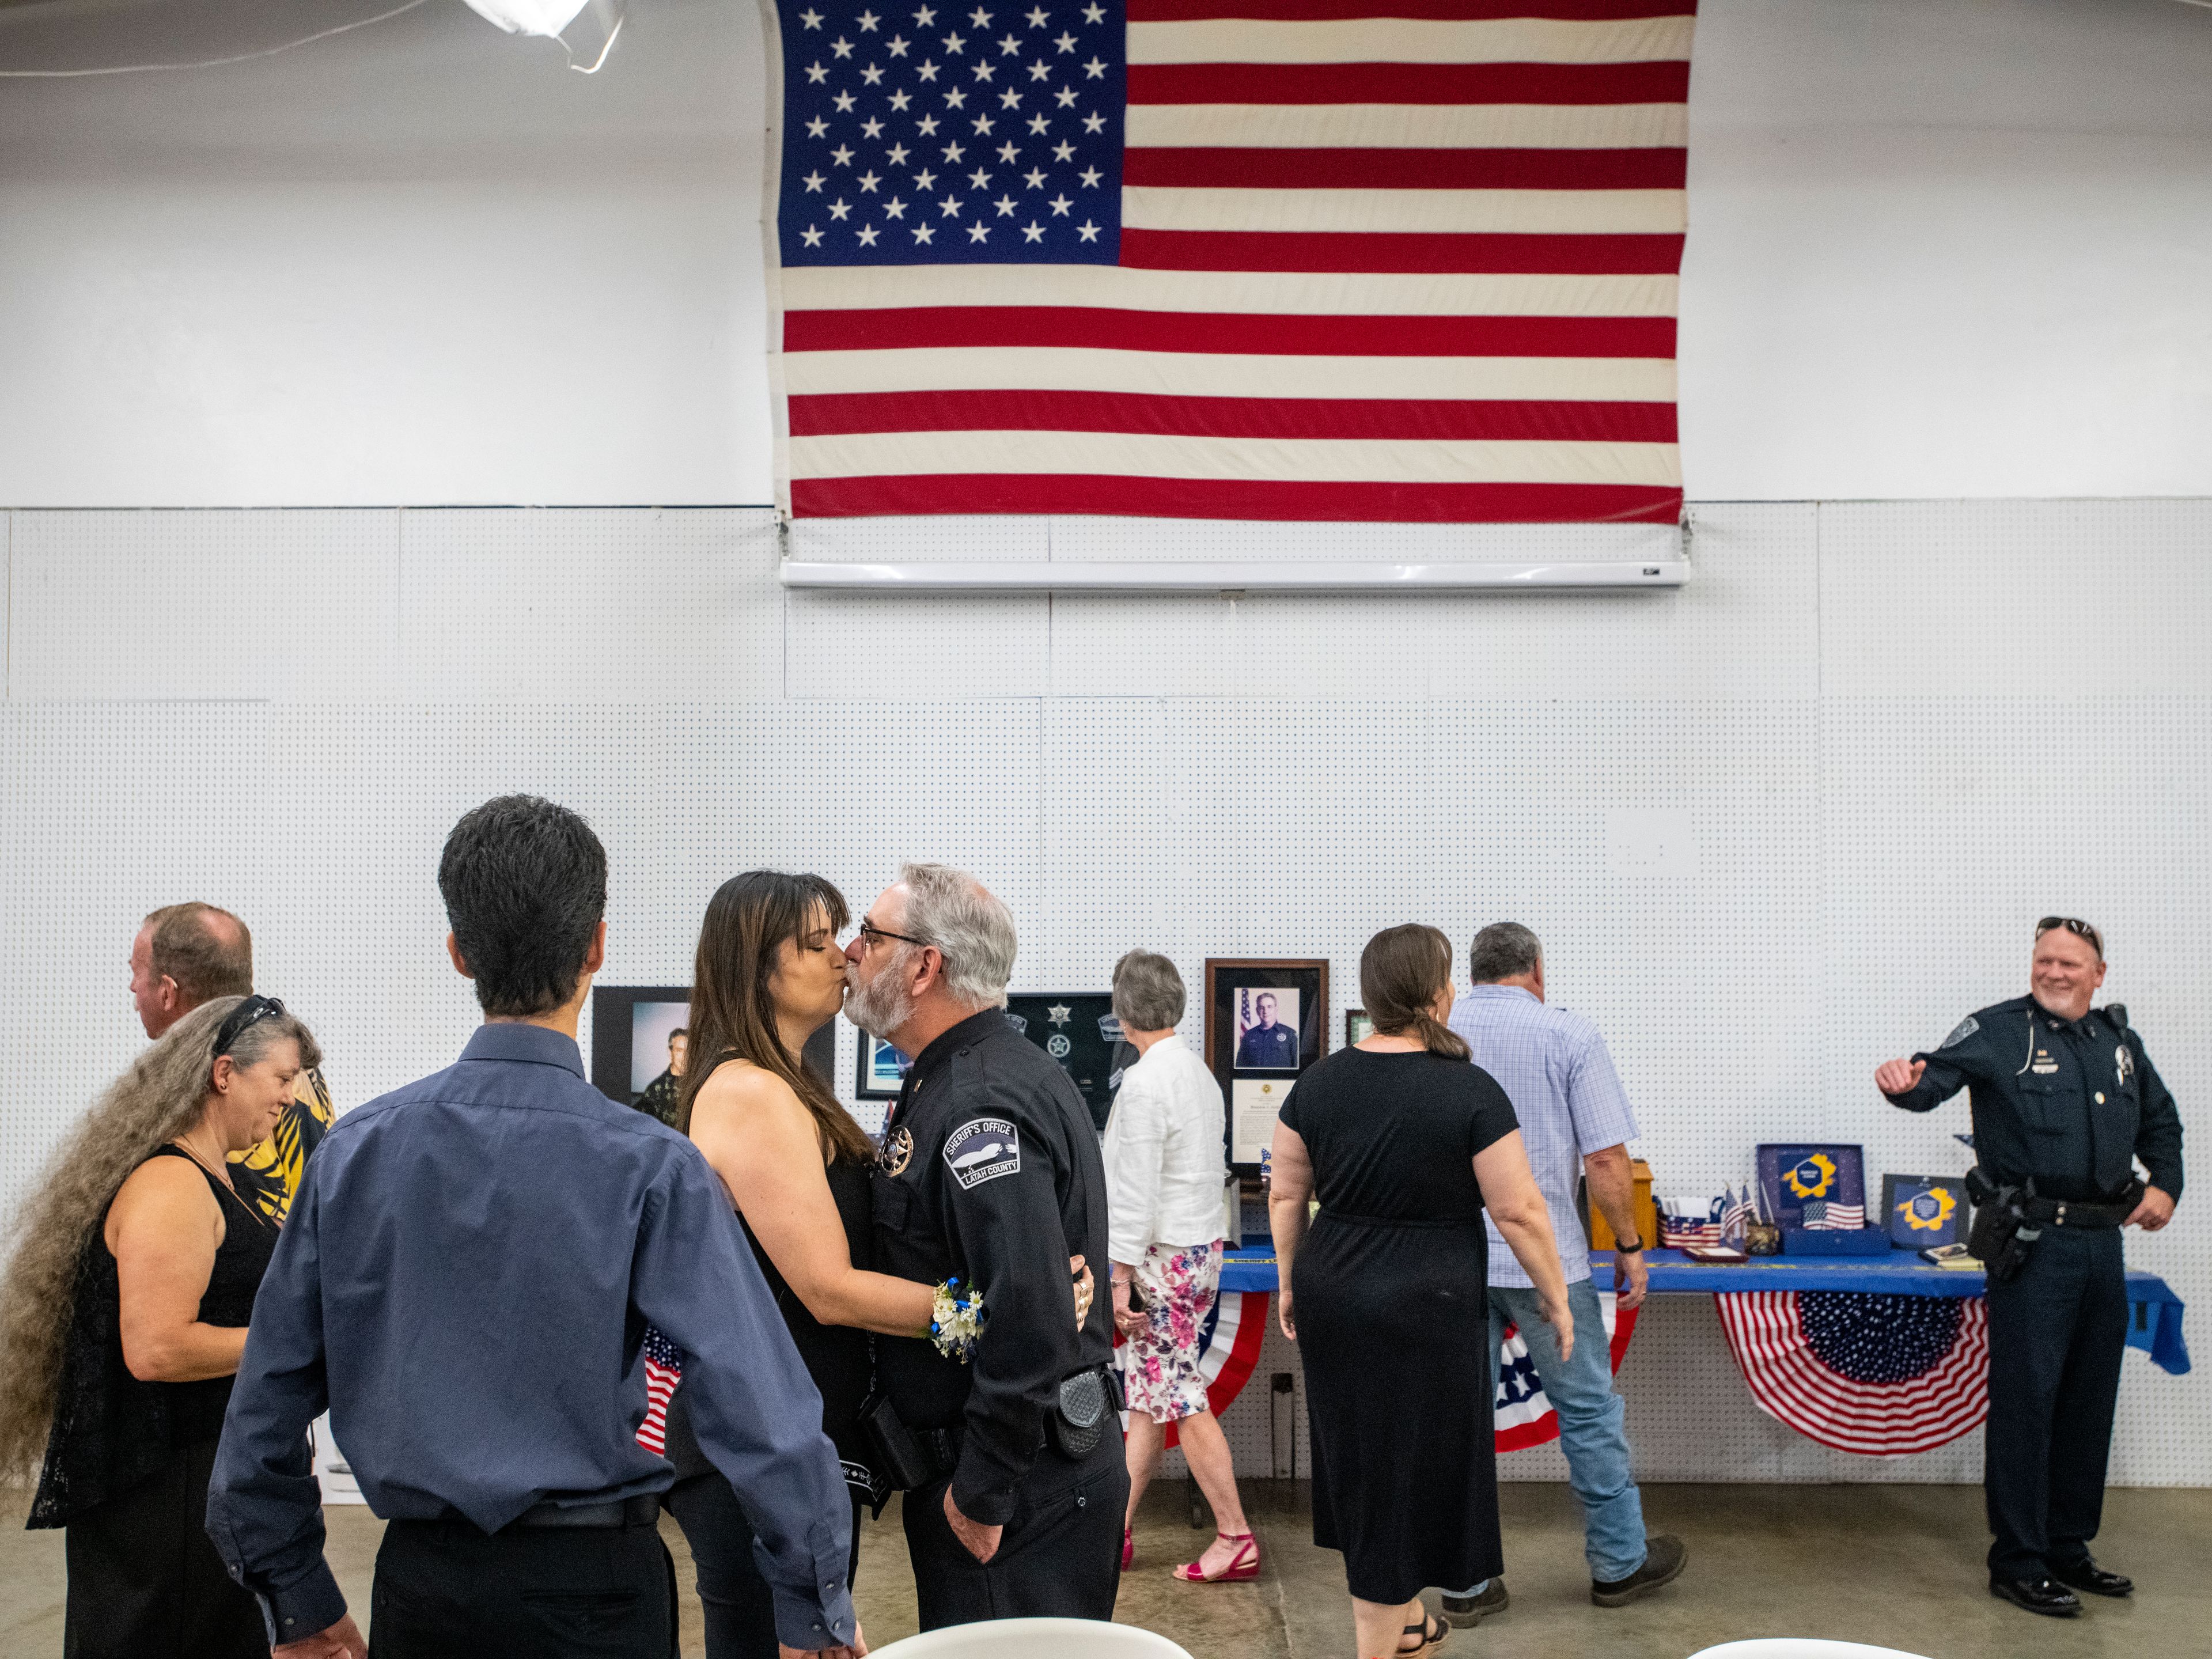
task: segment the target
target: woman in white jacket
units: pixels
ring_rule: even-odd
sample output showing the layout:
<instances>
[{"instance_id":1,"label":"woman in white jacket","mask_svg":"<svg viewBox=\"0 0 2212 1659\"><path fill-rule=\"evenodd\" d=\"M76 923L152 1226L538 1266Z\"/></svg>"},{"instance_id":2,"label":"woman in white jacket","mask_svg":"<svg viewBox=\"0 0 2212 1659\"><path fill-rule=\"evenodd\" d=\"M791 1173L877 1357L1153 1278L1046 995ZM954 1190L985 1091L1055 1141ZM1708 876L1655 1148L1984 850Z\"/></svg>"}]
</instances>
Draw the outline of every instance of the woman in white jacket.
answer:
<instances>
[{"instance_id":1,"label":"woman in white jacket","mask_svg":"<svg viewBox=\"0 0 2212 1659\"><path fill-rule=\"evenodd\" d=\"M1125 1073L1105 1134L1103 1157L1109 1189L1109 1246L1115 1319L1127 1340L1124 1370L1129 1407L1126 1452L1130 1488L1123 1551L1124 1571L1134 1562L1131 1526L1139 1499L1163 1454L1166 1424L1177 1423L1180 1447L1217 1520L1218 1536L1197 1562L1176 1567L1175 1577L1188 1583L1215 1583L1257 1577L1260 1548L1244 1518L1225 1437L1208 1404L1200 1367L1200 1339L1217 1298L1223 1255L1224 1107L1218 1083L1176 1033L1187 1000L1175 964L1161 955L1139 951L1125 954L1114 970L1113 1006L1125 1038L1141 1056Z\"/></svg>"}]
</instances>

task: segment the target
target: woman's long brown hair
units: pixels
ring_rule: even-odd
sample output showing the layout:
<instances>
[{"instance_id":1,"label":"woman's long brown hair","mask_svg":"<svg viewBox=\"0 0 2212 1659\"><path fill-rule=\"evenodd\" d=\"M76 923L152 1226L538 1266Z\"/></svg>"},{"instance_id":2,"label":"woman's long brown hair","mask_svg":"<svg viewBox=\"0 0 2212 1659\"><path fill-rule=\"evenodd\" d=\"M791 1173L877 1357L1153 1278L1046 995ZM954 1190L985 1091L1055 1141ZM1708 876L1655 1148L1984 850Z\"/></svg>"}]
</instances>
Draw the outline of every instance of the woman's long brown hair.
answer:
<instances>
[{"instance_id":1,"label":"woman's long brown hair","mask_svg":"<svg viewBox=\"0 0 2212 1659\"><path fill-rule=\"evenodd\" d=\"M1378 1035L1416 1036L1429 1052L1466 1061L1472 1057L1468 1042L1432 1016L1431 1006L1450 982L1453 949L1443 931L1427 925L1408 923L1386 929L1373 937L1364 950L1359 968L1361 991L1367 1012Z\"/></svg>"},{"instance_id":2,"label":"woman's long brown hair","mask_svg":"<svg viewBox=\"0 0 2212 1659\"><path fill-rule=\"evenodd\" d=\"M875 1155L875 1145L834 1095L829 1083L783 1043L769 988L781 945L825 922L834 935L849 921L849 908L836 886L819 876L757 870L732 878L720 887L708 903L697 945L689 1018L689 1062L678 1090L678 1127L688 1133L696 1096L720 1063L743 1058L790 1085L813 1118L828 1157L865 1163Z\"/></svg>"}]
</instances>

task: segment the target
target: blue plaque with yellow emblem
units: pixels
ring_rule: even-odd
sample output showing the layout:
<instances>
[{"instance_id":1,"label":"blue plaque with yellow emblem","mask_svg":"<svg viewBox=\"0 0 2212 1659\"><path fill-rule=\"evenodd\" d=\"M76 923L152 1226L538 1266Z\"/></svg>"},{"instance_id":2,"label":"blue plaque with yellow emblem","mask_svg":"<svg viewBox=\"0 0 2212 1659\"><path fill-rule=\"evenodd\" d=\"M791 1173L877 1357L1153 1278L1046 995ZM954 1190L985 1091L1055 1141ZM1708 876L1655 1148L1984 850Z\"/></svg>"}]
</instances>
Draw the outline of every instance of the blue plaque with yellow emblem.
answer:
<instances>
[{"instance_id":1,"label":"blue plaque with yellow emblem","mask_svg":"<svg viewBox=\"0 0 2212 1659\"><path fill-rule=\"evenodd\" d=\"M1889 1241L1893 1248L1919 1250L1964 1242L1969 1214L1968 1200L1962 1179L1954 1177L1886 1174L1883 1177L1883 1214Z\"/></svg>"},{"instance_id":2,"label":"blue plaque with yellow emblem","mask_svg":"<svg viewBox=\"0 0 2212 1659\"><path fill-rule=\"evenodd\" d=\"M1862 1146L1832 1143L1774 1143L1758 1146L1756 1162L1759 1197L1767 1217L1784 1230L1848 1231L1864 1228L1875 1221L1867 1212Z\"/></svg>"}]
</instances>

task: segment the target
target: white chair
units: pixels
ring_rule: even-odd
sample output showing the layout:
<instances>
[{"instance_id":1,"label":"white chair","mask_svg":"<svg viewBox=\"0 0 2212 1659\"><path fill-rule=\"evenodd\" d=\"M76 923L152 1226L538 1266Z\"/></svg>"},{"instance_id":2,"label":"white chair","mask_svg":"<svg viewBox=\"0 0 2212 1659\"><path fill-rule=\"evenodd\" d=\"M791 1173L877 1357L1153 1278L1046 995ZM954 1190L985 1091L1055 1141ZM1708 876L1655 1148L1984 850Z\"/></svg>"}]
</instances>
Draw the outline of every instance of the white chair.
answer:
<instances>
[{"instance_id":1,"label":"white chair","mask_svg":"<svg viewBox=\"0 0 2212 1659\"><path fill-rule=\"evenodd\" d=\"M1192 1659L1186 1650L1164 1636L1134 1626L1076 1619L1028 1618L977 1622L926 1632L872 1650L872 1659Z\"/></svg>"},{"instance_id":2,"label":"white chair","mask_svg":"<svg viewBox=\"0 0 2212 1659\"><path fill-rule=\"evenodd\" d=\"M1690 1659L1925 1659L1901 1650L1849 1642L1797 1638L1769 1638L1735 1641L1703 1650Z\"/></svg>"}]
</instances>

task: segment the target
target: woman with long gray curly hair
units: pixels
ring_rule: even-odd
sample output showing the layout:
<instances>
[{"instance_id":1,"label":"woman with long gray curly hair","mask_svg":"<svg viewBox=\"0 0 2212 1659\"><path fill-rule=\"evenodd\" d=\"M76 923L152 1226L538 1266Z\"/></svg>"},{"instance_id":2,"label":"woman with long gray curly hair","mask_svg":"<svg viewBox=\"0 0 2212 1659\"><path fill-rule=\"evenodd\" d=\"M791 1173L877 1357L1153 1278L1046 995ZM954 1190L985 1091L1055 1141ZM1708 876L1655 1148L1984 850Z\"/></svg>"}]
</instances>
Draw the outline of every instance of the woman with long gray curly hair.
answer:
<instances>
[{"instance_id":1,"label":"woman with long gray curly hair","mask_svg":"<svg viewBox=\"0 0 2212 1659\"><path fill-rule=\"evenodd\" d=\"M73 1656L264 1656L268 1635L255 1599L229 1579L204 1529L208 1479L257 1289L274 1248L276 1227L236 1192L227 1158L264 1140L290 1100L295 1076L321 1058L308 1029L271 998L216 998L179 1021L106 1090L22 1210L0 1296L0 1480L40 1473L28 1526L67 1528L66 1650Z\"/></svg>"}]
</instances>

